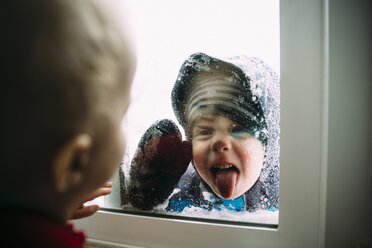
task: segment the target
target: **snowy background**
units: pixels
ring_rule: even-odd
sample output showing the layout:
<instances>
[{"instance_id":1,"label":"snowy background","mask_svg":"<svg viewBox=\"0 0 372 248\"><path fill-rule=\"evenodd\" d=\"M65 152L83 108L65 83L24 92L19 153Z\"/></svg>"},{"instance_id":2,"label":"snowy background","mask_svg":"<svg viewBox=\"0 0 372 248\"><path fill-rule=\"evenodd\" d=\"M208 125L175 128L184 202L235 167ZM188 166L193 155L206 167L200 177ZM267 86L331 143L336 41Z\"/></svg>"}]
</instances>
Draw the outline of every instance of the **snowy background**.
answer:
<instances>
[{"instance_id":1,"label":"snowy background","mask_svg":"<svg viewBox=\"0 0 372 248\"><path fill-rule=\"evenodd\" d=\"M124 0L127 11L126 15L133 32L137 55L137 70L132 90L131 104L123 124L127 139L127 151L125 156L124 173L128 173L128 166L136 148L139 140L148 127L157 120L167 118L177 122L171 107L170 93L182 63L192 54L196 52L202 52L214 57L221 58L243 55L260 58L279 74L280 68L279 17L279 0L232 0L228 1L210 0L189 0L185 1L173 0L158 0L154 1L138 0ZM113 192L110 196L96 200L104 208L120 208L119 180L117 174L112 178L113 184ZM277 223L278 214L262 214L258 219L263 222Z\"/></svg>"}]
</instances>

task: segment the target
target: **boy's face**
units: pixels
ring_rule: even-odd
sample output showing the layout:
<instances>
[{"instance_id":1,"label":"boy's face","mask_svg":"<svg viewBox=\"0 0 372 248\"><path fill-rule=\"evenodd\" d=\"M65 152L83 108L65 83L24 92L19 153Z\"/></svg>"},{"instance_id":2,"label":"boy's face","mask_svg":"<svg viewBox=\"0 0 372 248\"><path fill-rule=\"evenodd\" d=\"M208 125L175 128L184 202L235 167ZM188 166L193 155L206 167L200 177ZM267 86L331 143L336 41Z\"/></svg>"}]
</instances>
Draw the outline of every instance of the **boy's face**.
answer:
<instances>
[{"instance_id":1,"label":"boy's face","mask_svg":"<svg viewBox=\"0 0 372 248\"><path fill-rule=\"evenodd\" d=\"M247 132L244 128L224 117L212 115L202 115L194 124L192 130L192 138L193 158L195 166L199 174L210 187L216 195L225 199L235 199L250 189L259 177L264 160L264 151L263 146L260 141Z\"/></svg>"}]
</instances>

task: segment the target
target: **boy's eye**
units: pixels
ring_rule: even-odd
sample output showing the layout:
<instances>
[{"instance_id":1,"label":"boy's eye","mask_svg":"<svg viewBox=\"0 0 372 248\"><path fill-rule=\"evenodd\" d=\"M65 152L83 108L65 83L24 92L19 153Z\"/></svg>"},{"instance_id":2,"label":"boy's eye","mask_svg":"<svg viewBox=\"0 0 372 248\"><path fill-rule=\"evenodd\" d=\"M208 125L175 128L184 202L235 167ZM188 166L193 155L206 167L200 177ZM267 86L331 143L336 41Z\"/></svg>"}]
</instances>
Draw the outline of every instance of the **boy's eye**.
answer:
<instances>
[{"instance_id":1,"label":"boy's eye","mask_svg":"<svg viewBox=\"0 0 372 248\"><path fill-rule=\"evenodd\" d=\"M232 124L231 127L231 132L239 132L245 129L245 128L240 125L236 124Z\"/></svg>"},{"instance_id":2,"label":"boy's eye","mask_svg":"<svg viewBox=\"0 0 372 248\"><path fill-rule=\"evenodd\" d=\"M200 130L199 133L201 135L208 135L212 133L212 131L207 129L202 129L204 130Z\"/></svg>"},{"instance_id":3,"label":"boy's eye","mask_svg":"<svg viewBox=\"0 0 372 248\"><path fill-rule=\"evenodd\" d=\"M232 125L231 130L231 134L233 137L240 138L245 137L250 135L249 130L237 124L233 124L235 125Z\"/></svg>"},{"instance_id":4,"label":"boy's eye","mask_svg":"<svg viewBox=\"0 0 372 248\"><path fill-rule=\"evenodd\" d=\"M212 134L212 130L211 129L203 128L196 131L198 132L195 134L202 136L206 136Z\"/></svg>"}]
</instances>

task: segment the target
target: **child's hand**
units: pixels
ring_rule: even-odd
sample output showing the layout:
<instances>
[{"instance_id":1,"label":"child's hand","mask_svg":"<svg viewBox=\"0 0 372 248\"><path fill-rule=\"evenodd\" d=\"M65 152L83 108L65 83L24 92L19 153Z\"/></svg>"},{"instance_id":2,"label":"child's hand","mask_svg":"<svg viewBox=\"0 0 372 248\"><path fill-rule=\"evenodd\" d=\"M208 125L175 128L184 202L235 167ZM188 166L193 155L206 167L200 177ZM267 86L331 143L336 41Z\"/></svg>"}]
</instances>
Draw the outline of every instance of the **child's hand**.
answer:
<instances>
[{"instance_id":1,"label":"child's hand","mask_svg":"<svg viewBox=\"0 0 372 248\"><path fill-rule=\"evenodd\" d=\"M192 158L191 144L186 141L182 141L182 135L176 124L170 120L164 119L155 123L145 132L140 141L136 152L131 162L130 181L128 193L124 198L135 207L144 210L148 210L161 203L166 200L187 168Z\"/></svg>"},{"instance_id":2,"label":"child's hand","mask_svg":"<svg viewBox=\"0 0 372 248\"><path fill-rule=\"evenodd\" d=\"M78 209L76 209L71 218L72 219L78 219L88 217L92 215L98 211L99 210L99 206L98 205L94 205L84 206L84 203L93 200L98 197L110 194L111 192L112 183L111 182L107 182L101 187L96 190L89 196L81 202L81 204Z\"/></svg>"}]
</instances>

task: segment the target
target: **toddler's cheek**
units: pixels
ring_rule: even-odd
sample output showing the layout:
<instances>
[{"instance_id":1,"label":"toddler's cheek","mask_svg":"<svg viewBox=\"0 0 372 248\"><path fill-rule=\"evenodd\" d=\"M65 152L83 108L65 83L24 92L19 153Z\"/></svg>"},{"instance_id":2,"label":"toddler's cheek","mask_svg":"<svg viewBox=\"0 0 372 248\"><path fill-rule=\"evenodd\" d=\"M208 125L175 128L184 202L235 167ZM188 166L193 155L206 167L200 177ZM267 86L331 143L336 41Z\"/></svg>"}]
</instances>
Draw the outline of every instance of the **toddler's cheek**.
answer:
<instances>
[{"instance_id":1,"label":"toddler's cheek","mask_svg":"<svg viewBox=\"0 0 372 248\"><path fill-rule=\"evenodd\" d=\"M202 153L194 152L193 153L193 159L194 163L197 168L203 167L204 162L203 162L205 159L204 155Z\"/></svg>"}]
</instances>

